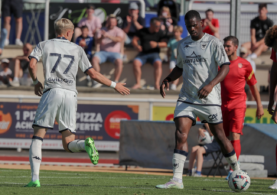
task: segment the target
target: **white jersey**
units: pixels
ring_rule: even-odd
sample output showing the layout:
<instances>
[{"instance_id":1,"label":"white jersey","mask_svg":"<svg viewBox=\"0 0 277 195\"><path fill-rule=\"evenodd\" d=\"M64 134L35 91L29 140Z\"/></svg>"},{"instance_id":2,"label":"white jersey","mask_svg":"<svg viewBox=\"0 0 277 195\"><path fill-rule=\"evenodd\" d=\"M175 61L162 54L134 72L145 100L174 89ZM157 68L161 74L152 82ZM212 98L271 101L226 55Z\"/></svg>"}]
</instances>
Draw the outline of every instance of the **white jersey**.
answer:
<instances>
[{"instance_id":1,"label":"white jersey","mask_svg":"<svg viewBox=\"0 0 277 195\"><path fill-rule=\"evenodd\" d=\"M34 58L38 60L42 59L43 68L45 80L44 85L44 91L54 88L60 88L73 91L77 93L76 86L76 77L78 70L78 66L85 73L88 69L92 68L92 67L88 59L86 54L82 48L74 43L73 43L62 37L61 38L57 38L41 42L37 45L28 58Z\"/></svg>"},{"instance_id":2,"label":"white jersey","mask_svg":"<svg viewBox=\"0 0 277 195\"><path fill-rule=\"evenodd\" d=\"M213 36L208 34L204 34L204 36L200 40L196 41L192 40L190 35L187 37L180 41L177 48L178 55L177 58L177 66L183 69L183 85L179 97L179 101L196 104L215 105L221 105L221 92L220 83L215 86L209 95L205 98L199 99L198 95L198 91L206 85L210 83L218 74L218 68L223 65L229 65L230 63L228 57L220 40Z\"/></svg>"}]
</instances>

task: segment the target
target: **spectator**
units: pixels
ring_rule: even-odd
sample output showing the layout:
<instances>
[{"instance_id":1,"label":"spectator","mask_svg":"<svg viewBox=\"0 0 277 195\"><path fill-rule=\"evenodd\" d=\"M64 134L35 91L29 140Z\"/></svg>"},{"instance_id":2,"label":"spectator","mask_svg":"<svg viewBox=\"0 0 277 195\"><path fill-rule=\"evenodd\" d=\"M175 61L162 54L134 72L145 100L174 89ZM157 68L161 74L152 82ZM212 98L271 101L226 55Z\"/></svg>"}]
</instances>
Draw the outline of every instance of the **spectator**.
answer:
<instances>
[{"instance_id":1,"label":"spectator","mask_svg":"<svg viewBox=\"0 0 277 195\"><path fill-rule=\"evenodd\" d=\"M165 38L164 33L160 30L161 24L161 22L159 18L153 18L151 19L149 28L143 28L137 32L132 41L133 46L140 52L135 58L133 62L134 73L135 75L136 83L133 87L133 89L136 89L141 88L140 82L141 78L141 66L148 62L154 65L154 69L155 69L154 73L155 83L155 89L159 89L161 74L162 76L162 63L159 55L160 49L160 48L167 47L167 43L165 42ZM141 45L138 44L138 41L140 41Z\"/></svg>"},{"instance_id":2,"label":"spectator","mask_svg":"<svg viewBox=\"0 0 277 195\"><path fill-rule=\"evenodd\" d=\"M203 30L204 28L203 32L214 36L218 38L219 38L219 23L218 19L214 18L214 11L212 9L208 9L207 11L206 9L205 15L206 13L206 18L204 19L202 19L203 25Z\"/></svg>"},{"instance_id":3,"label":"spectator","mask_svg":"<svg viewBox=\"0 0 277 195\"><path fill-rule=\"evenodd\" d=\"M75 38L74 40L82 34L80 28L83 26L87 26L89 31L88 36L93 37L94 37L95 32L102 27L101 20L97 17L93 15L95 7L93 5L89 5L87 8L86 12L87 16L79 21L78 26L75 30L74 34Z\"/></svg>"},{"instance_id":4,"label":"spectator","mask_svg":"<svg viewBox=\"0 0 277 195\"><path fill-rule=\"evenodd\" d=\"M273 21L267 17L268 10L267 9L267 4L263 3L264 4L259 4L259 16L255 17L251 22L250 29L251 27L251 42L247 42L241 45L243 47L250 51L248 54L252 54L249 56L253 59L254 59L261 55L261 53L267 50L268 48L268 46L266 46L264 39L266 32L272 25L273 27Z\"/></svg>"},{"instance_id":5,"label":"spectator","mask_svg":"<svg viewBox=\"0 0 277 195\"><path fill-rule=\"evenodd\" d=\"M125 41L125 45L131 45L131 42L133 37L137 32L138 30L142 29L145 25L145 19L140 16L139 15L139 8L137 4L138 3L132 2L129 6L128 14L123 20L123 24L122 28L123 30L127 35Z\"/></svg>"},{"instance_id":6,"label":"spectator","mask_svg":"<svg viewBox=\"0 0 277 195\"><path fill-rule=\"evenodd\" d=\"M96 49L97 49L92 61L93 68L98 72L100 72L100 68L99 64L106 63L104 62L109 61L115 64L115 79L114 77L115 82L118 82L122 71L122 67L121 48L121 42L122 42L125 35L125 34L121 29L117 27L117 20L115 15L111 14L108 19L107 21L107 25L100 30L102 31L97 32L96 39L96 44L97 42ZM94 86L95 87L99 87L99 86L96 82Z\"/></svg>"},{"instance_id":7,"label":"spectator","mask_svg":"<svg viewBox=\"0 0 277 195\"><path fill-rule=\"evenodd\" d=\"M174 29L174 38L170 39L167 46L168 46L169 49L167 51L168 59L170 59L169 66L170 72L174 69L176 65L177 55L177 50L178 42L182 39L181 34L182 36L183 28L180 26L175 26ZM177 89L177 85L179 81L179 79L176 79L176 80L172 82L170 90L175 90Z\"/></svg>"},{"instance_id":8,"label":"spectator","mask_svg":"<svg viewBox=\"0 0 277 195\"><path fill-rule=\"evenodd\" d=\"M164 6L163 6L160 13L162 14L158 16L160 17L160 18L162 22L163 22L161 26L161 30L166 31L166 33L172 33L173 31L173 19L171 17L170 9L168 7Z\"/></svg>"},{"instance_id":9,"label":"spectator","mask_svg":"<svg viewBox=\"0 0 277 195\"><path fill-rule=\"evenodd\" d=\"M0 57L2 54L3 50L5 43L5 42L7 35L7 30L4 28L2 28L1 31L0 46Z\"/></svg>"},{"instance_id":10,"label":"spectator","mask_svg":"<svg viewBox=\"0 0 277 195\"><path fill-rule=\"evenodd\" d=\"M213 142L209 144L202 145L198 145L193 147L191 153L189 160L189 165L188 169L189 173L189 176L199 177L203 176L201 174L204 158L203 160L203 155L207 155L210 153L214 152L221 151L221 149L219 145L216 141L217 140L213 139ZM205 136L204 132L207 130L212 138L213 135L210 130L208 124L204 124L206 125L203 125L204 129L200 128L199 131L199 136L200 134L203 138ZM193 168L196 158L197 160L197 164L195 174L193 172Z\"/></svg>"},{"instance_id":11,"label":"spectator","mask_svg":"<svg viewBox=\"0 0 277 195\"><path fill-rule=\"evenodd\" d=\"M0 73L0 80L3 84L8 85L9 85L9 84L12 80L12 72L10 68L9 67L9 63L10 63L8 59L2 59L1 63L2 71Z\"/></svg>"},{"instance_id":12,"label":"spectator","mask_svg":"<svg viewBox=\"0 0 277 195\"><path fill-rule=\"evenodd\" d=\"M32 45L28 43L27 43L23 45L23 56L18 56L13 59L14 63L14 77L12 82L10 82L10 85L16 87L20 86L19 78L22 78L24 72L27 71L28 71L29 63L29 58L28 58L32 51ZM31 78L29 77L28 81L29 79L30 84L33 82Z\"/></svg>"},{"instance_id":13,"label":"spectator","mask_svg":"<svg viewBox=\"0 0 277 195\"><path fill-rule=\"evenodd\" d=\"M23 45L22 41L20 40L22 31L22 20L23 4L23 0L3 0L2 3L2 15L4 19L4 27L7 31L7 36L5 40L5 45L9 45L9 37L11 25L10 26L11 19L11 15L13 14L15 18L16 26L16 37L15 44L21 46Z\"/></svg>"},{"instance_id":14,"label":"spectator","mask_svg":"<svg viewBox=\"0 0 277 195\"><path fill-rule=\"evenodd\" d=\"M93 38L88 35L89 33L88 27L86 26L82 26L81 29L82 34L76 39L76 44L81 46L85 51L85 53L86 53L89 60L91 61L92 59L92 49L93 45L94 41L93 43Z\"/></svg>"}]
</instances>

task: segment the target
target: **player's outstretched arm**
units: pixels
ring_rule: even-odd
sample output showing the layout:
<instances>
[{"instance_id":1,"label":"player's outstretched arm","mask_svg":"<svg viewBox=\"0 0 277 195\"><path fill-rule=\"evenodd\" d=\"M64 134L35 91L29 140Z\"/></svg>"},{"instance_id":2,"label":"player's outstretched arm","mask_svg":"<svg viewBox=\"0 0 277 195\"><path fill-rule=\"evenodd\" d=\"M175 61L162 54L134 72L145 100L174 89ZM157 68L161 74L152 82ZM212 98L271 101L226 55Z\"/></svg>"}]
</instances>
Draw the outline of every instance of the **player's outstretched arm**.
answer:
<instances>
[{"instance_id":1,"label":"player's outstretched arm","mask_svg":"<svg viewBox=\"0 0 277 195\"><path fill-rule=\"evenodd\" d=\"M35 58L31 58L29 65L29 73L33 81L34 87L34 91L36 95L41 96L43 93L43 85L38 81L37 76L37 60Z\"/></svg>"},{"instance_id":2,"label":"player's outstretched arm","mask_svg":"<svg viewBox=\"0 0 277 195\"><path fill-rule=\"evenodd\" d=\"M92 68L91 68L86 72L91 78L92 79L102 84L107 86L112 87L119 93L122 95L128 95L130 94L130 90L127 88L123 86L127 83L118 83L114 86L113 87L113 83L112 81L108 79L100 73L96 71Z\"/></svg>"},{"instance_id":3,"label":"player's outstretched arm","mask_svg":"<svg viewBox=\"0 0 277 195\"><path fill-rule=\"evenodd\" d=\"M254 97L257 104L256 118L257 117L259 120L264 114L263 107L261 101L260 95L258 89L257 90L257 86L256 84L254 85L249 85L251 91Z\"/></svg>"},{"instance_id":4,"label":"player's outstretched arm","mask_svg":"<svg viewBox=\"0 0 277 195\"><path fill-rule=\"evenodd\" d=\"M217 75L209 84L205 86L201 89L198 91L198 95L199 99L206 98L212 90L214 86L221 82L227 75L229 71L229 65L222 65Z\"/></svg>"},{"instance_id":5,"label":"player's outstretched arm","mask_svg":"<svg viewBox=\"0 0 277 195\"><path fill-rule=\"evenodd\" d=\"M165 87L168 91L169 89L169 82L173 81L177 79L182 75L183 71L183 69L178 67L177 65L172 71L163 81L160 87L160 93L163 98L165 98L166 94L165 91Z\"/></svg>"}]
</instances>

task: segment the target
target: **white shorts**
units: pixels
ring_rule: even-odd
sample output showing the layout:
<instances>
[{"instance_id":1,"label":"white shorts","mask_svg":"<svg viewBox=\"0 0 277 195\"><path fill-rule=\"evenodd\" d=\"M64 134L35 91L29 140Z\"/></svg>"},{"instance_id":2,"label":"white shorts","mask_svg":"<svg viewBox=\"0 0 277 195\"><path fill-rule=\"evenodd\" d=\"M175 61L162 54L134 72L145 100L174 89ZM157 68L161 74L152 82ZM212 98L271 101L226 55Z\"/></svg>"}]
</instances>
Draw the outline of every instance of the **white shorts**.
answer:
<instances>
[{"instance_id":1,"label":"white shorts","mask_svg":"<svg viewBox=\"0 0 277 195\"><path fill-rule=\"evenodd\" d=\"M169 69L171 70L175 68L177 62L175 61L177 60L171 60L169 64Z\"/></svg>"},{"instance_id":2,"label":"white shorts","mask_svg":"<svg viewBox=\"0 0 277 195\"><path fill-rule=\"evenodd\" d=\"M193 120L193 125L195 125L197 116L198 116L202 123L217 124L222 123L223 121L222 117L221 106L217 105L202 105L204 104L199 105L186 102L184 102L178 101L174 112L174 119L183 117L187 117Z\"/></svg>"},{"instance_id":3,"label":"white shorts","mask_svg":"<svg viewBox=\"0 0 277 195\"><path fill-rule=\"evenodd\" d=\"M63 89L59 88L53 88L43 94L37 109L35 119L33 123L33 127L36 126L51 129L53 129L55 121L56 120L58 124L59 128L59 133L65 130L69 130L73 133L75 133L76 125L77 100L77 94L73 91Z\"/></svg>"}]
</instances>

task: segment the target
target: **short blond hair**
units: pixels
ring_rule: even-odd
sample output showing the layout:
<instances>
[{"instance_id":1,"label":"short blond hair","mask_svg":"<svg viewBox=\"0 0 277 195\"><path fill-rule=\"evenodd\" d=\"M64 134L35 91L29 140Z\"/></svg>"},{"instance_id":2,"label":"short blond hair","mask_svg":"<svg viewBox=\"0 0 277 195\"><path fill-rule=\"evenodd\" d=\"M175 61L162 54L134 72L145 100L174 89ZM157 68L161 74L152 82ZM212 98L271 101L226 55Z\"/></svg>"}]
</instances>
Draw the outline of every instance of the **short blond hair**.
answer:
<instances>
[{"instance_id":1,"label":"short blond hair","mask_svg":"<svg viewBox=\"0 0 277 195\"><path fill-rule=\"evenodd\" d=\"M65 18L61 18L61 19L56 20L54 24L54 28L57 35L59 35L63 34L66 30L71 29L73 30L74 29L74 25L73 24L70 20Z\"/></svg>"},{"instance_id":2,"label":"short blond hair","mask_svg":"<svg viewBox=\"0 0 277 195\"><path fill-rule=\"evenodd\" d=\"M183 30L182 26L174 26L173 32L174 30L174 32L178 31L182 33L183 31Z\"/></svg>"}]
</instances>

